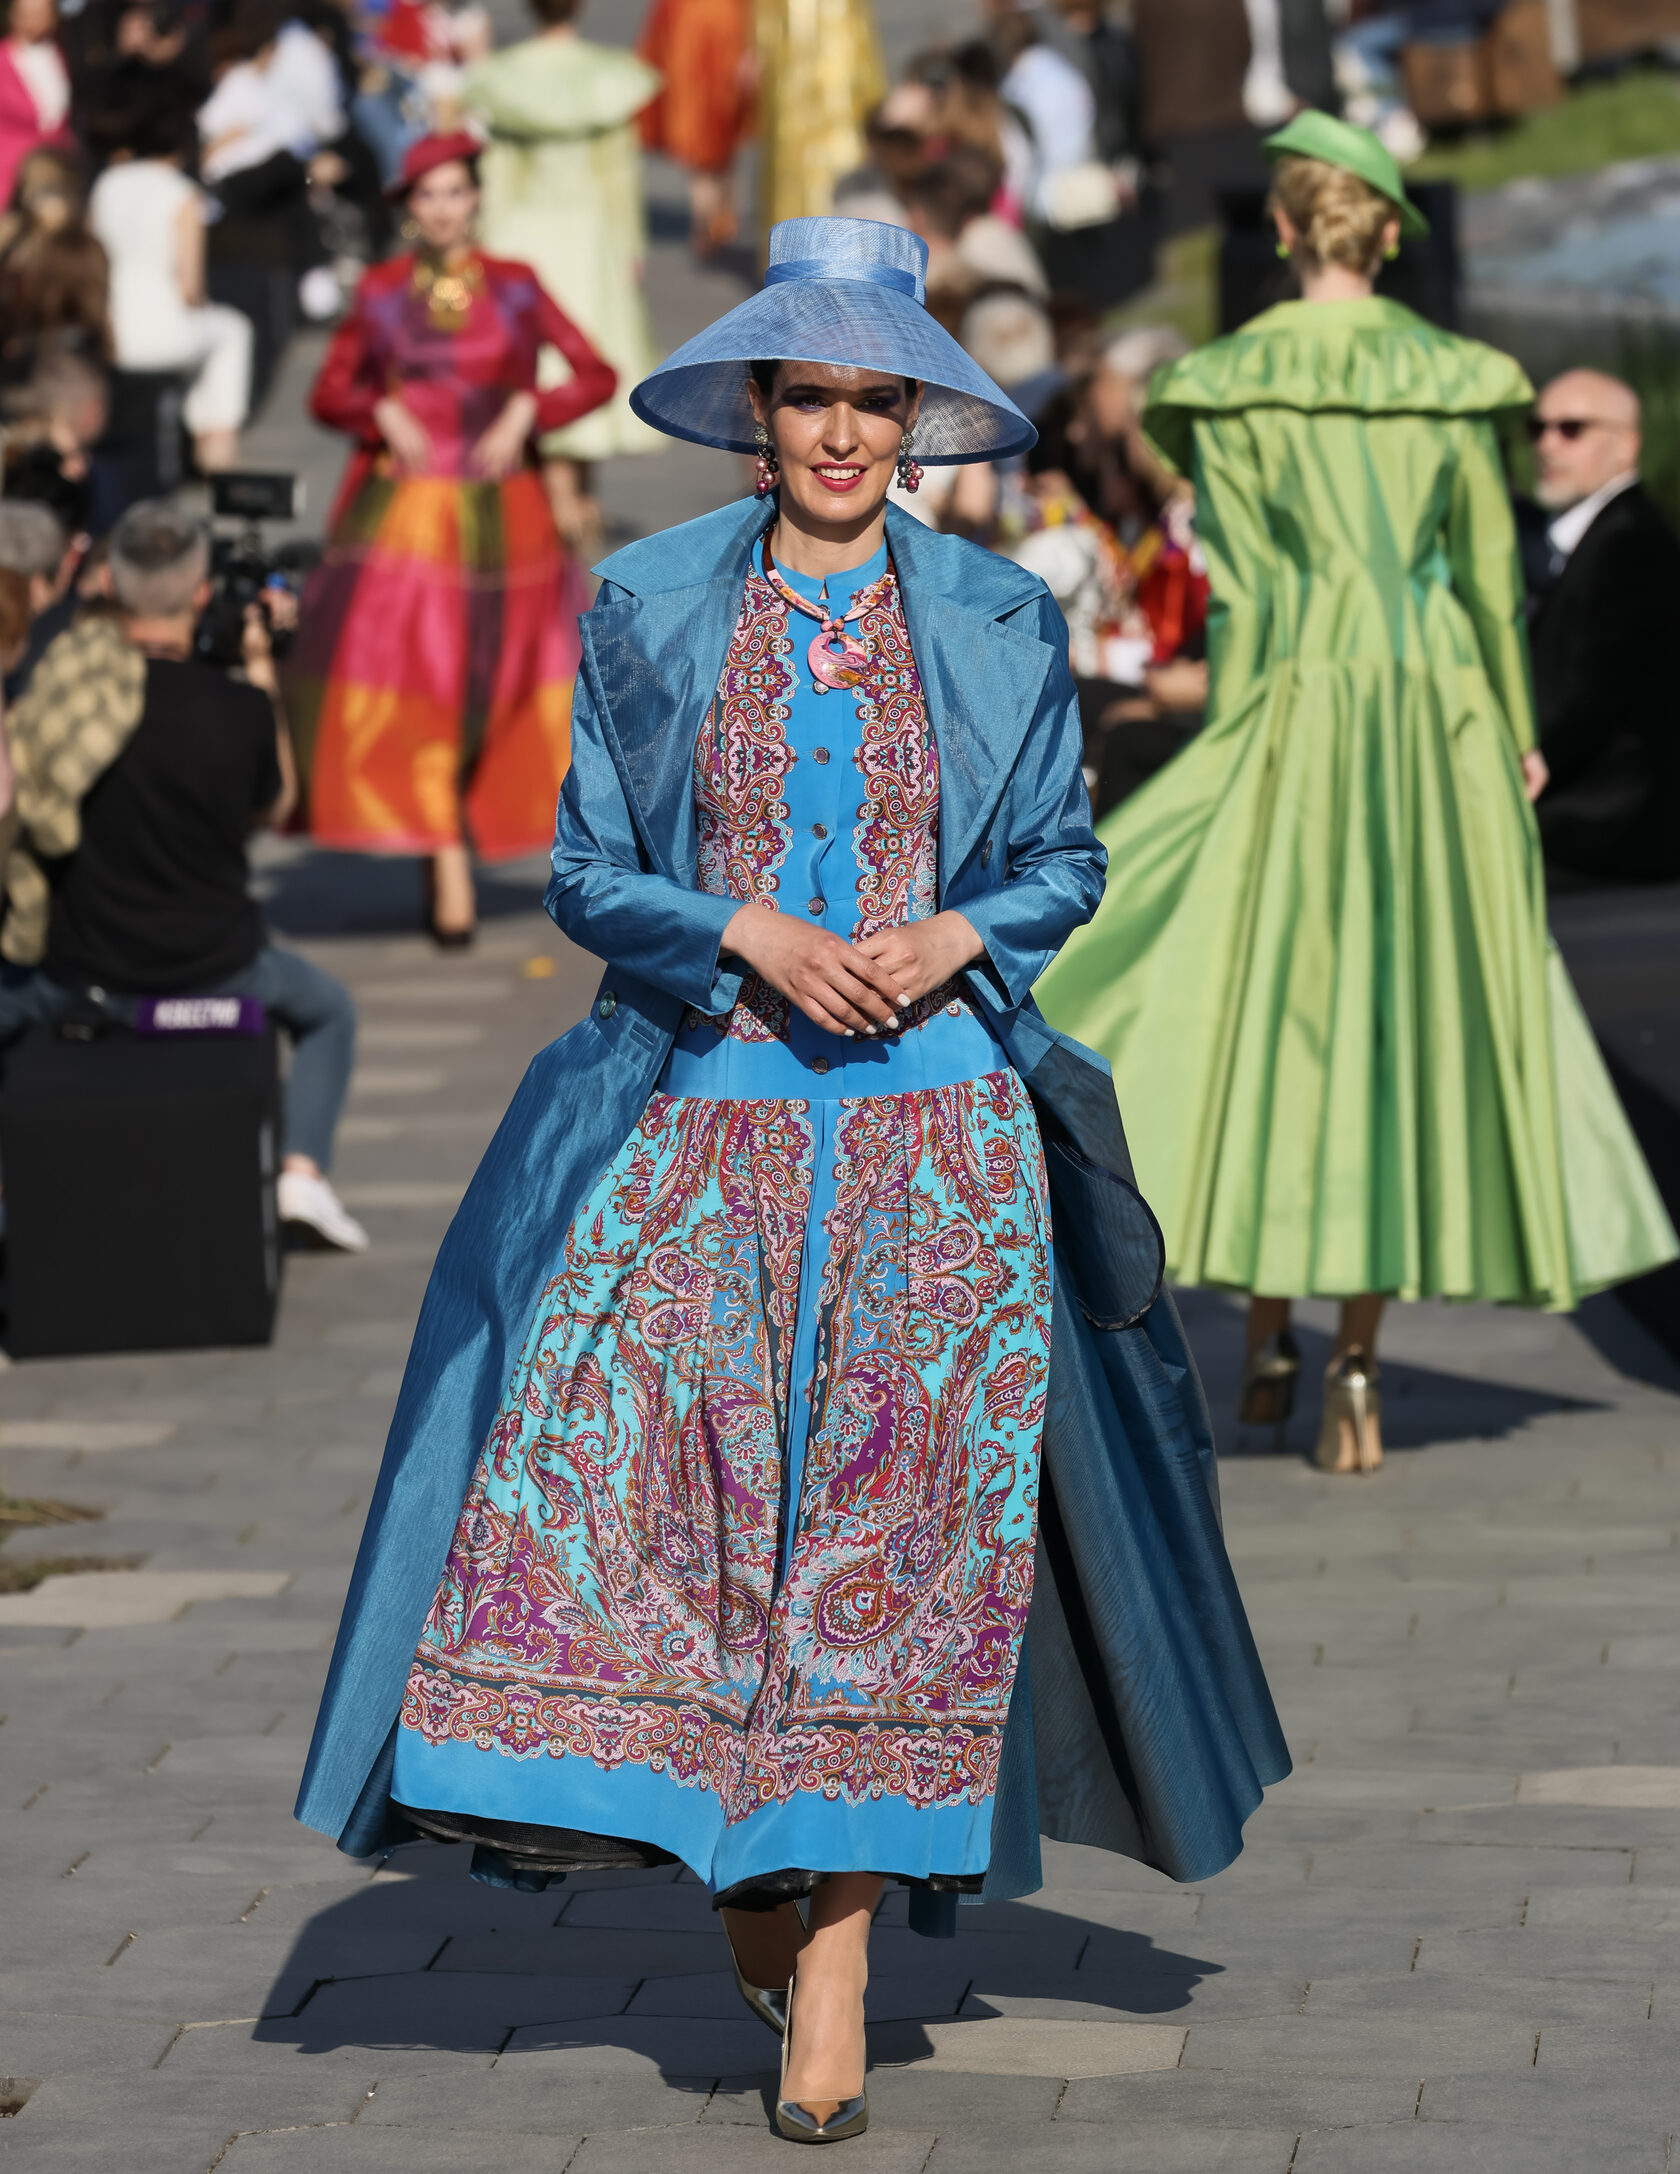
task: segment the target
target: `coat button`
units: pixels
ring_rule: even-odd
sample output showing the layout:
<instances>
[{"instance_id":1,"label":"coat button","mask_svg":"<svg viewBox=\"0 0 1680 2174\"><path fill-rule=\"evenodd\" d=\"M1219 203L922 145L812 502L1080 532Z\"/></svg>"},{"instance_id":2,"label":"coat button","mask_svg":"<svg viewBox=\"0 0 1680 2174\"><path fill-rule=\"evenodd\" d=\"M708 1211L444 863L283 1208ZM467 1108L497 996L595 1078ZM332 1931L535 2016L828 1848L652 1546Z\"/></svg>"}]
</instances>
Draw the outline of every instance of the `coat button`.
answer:
<instances>
[{"instance_id":1,"label":"coat button","mask_svg":"<svg viewBox=\"0 0 1680 2174\"><path fill-rule=\"evenodd\" d=\"M827 828L823 823L819 822L812 825L812 835L819 839L823 839L828 835Z\"/></svg>"},{"instance_id":2,"label":"coat button","mask_svg":"<svg viewBox=\"0 0 1680 2174\"><path fill-rule=\"evenodd\" d=\"M812 758L814 763L820 766L824 766L830 761L830 751L824 747L817 747L813 752Z\"/></svg>"},{"instance_id":3,"label":"coat button","mask_svg":"<svg viewBox=\"0 0 1680 2174\"><path fill-rule=\"evenodd\" d=\"M820 916L825 910L825 900L820 897L814 897L808 901L808 910L814 915Z\"/></svg>"},{"instance_id":4,"label":"coat button","mask_svg":"<svg viewBox=\"0 0 1680 2174\"><path fill-rule=\"evenodd\" d=\"M602 992L597 1006L598 1016L603 1019L611 1018L616 1010L617 999L613 991Z\"/></svg>"},{"instance_id":5,"label":"coat button","mask_svg":"<svg viewBox=\"0 0 1680 2174\"><path fill-rule=\"evenodd\" d=\"M818 1056L813 1062L813 1070L819 1074L826 1074L829 1069L829 1060Z\"/></svg>"},{"instance_id":6,"label":"coat button","mask_svg":"<svg viewBox=\"0 0 1680 2174\"><path fill-rule=\"evenodd\" d=\"M992 851L992 842L989 837L984 843L981 855L981 867L988 866Z\"/></svg>"}]
</instances>

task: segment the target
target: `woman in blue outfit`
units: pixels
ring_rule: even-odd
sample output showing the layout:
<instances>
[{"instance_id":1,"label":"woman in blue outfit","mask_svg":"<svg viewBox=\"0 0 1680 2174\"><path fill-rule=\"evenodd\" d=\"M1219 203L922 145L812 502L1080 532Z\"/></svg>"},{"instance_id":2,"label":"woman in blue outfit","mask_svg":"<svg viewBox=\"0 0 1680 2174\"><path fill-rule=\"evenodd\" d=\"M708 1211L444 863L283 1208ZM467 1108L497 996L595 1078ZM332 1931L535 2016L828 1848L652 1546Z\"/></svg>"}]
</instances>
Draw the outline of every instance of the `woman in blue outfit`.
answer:
<instances>
[{"instance_id":1,"label":"woman in blue outfit","mask_svg":"<svg viewBox=\"0 0 1680 2174\"><path fill-rule=\"evenodd\" d=\"M421 1316L298 1808L355 1855L419 1834L474 1843L477 1876L534 1887L581 1867L682 1861L712 1888L748 2006L783 2035L782 2134L832 2142L867 2125L862 2008L869 1923L886 1877L910 1884L912 1925L949 1934L958 1895L1013 1896L1038 1886L1038 1833L1115 1848L1190 1880L1228 1863L1263 1786L1289 1766L1222 1545L1206 1412L1160 1273L1160 1236L1135 1192L1105 1067L1038 1019L1027 990L1102 894L1061 617L1038 579L888 509L893 474L1022 450L1032 428L924 312L925 246L896 227L820 218L775 229L766 286L637 388L636 411L672 435L759 454L760 496L616 554L588 616L547 905L561 928L609 964L589 1019L536 1059L445 1241Z\"/></svg>"}]
</instances>

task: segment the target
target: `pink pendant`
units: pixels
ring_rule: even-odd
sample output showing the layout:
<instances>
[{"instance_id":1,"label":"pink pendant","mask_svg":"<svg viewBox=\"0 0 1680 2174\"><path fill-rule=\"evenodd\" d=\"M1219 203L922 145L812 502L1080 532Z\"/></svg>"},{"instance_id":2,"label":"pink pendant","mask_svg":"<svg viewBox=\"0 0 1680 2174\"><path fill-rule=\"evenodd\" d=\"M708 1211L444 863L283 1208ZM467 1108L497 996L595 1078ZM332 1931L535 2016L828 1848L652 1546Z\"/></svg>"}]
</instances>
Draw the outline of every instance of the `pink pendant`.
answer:
<instances>
[{"instance_id":1,"label":"pink pendant","mask_svg":"<svg viewBox=\"0 0 1680 2174\"><path fill-rule=\"evenodd\" d=\"M813 639L808 650L808 663L814 683L820 688L839 689L858 685L866 676L870 660L870 651L847 635L839 622L827 622ZM832 635L838 635L842 647L837 655L829 646Z\"/></svg>"}]
</instances>

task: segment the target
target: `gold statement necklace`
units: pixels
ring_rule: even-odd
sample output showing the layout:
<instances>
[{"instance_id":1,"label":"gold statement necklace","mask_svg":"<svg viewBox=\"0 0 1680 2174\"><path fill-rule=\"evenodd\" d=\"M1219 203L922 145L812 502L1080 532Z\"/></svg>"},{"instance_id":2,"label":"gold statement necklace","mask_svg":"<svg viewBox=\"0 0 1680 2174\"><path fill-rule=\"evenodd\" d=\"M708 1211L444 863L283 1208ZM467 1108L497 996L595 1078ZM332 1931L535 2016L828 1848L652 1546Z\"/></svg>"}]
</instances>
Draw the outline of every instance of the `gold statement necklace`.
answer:
<instances>
[{"instance_id":1,"label":"gold statement necklace","mask_svg":"<svg viewBox=\"0 0 1680 2174\"><path fill-rule=\"evenodd\" d=\"M412 276L412 291L425 300L430 324L439 331L456 332L466 321L476 295L483 285L483 266L477 255L471 255L457 268L449 269L439 259L418 252Z\"/></svg>"}]
</instances>

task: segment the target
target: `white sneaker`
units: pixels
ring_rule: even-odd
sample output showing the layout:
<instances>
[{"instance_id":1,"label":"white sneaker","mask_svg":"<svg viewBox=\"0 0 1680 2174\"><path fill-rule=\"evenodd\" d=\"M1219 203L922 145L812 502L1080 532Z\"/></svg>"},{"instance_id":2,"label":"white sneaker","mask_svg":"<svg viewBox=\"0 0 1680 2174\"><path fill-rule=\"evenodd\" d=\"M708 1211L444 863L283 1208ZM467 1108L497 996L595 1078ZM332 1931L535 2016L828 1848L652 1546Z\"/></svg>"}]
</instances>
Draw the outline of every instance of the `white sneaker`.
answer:
<instances>
[{"instance_id":1,"label":"white sneaker","mask_svg":"<svg viewBox=\"0 0 1680 2174\"><path fill-rule=\"evenodd\" d=\"M324 1177L296 1170L282 1170L278 1182L278 1211L282 1225L303 1226L332 1247L351 1252L367 1251L370 1239L361 1225L352 1217Z\"/></svg>"}]
</instances>

